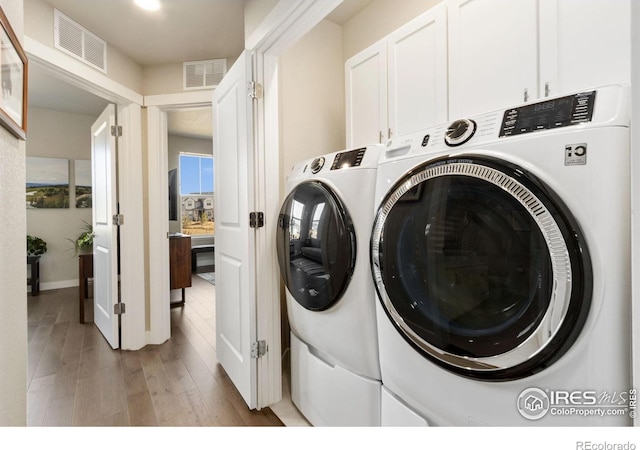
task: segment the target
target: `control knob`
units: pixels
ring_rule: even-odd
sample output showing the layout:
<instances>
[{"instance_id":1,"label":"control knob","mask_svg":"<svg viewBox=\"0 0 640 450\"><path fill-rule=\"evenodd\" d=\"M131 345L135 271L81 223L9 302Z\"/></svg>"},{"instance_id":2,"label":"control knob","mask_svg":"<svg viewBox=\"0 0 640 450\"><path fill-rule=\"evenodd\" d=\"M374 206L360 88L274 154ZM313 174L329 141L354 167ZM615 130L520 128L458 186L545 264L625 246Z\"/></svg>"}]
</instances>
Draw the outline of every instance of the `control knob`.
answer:
<instances>
[{"instance_id":1,"label":"control knob","mask_svg":"<svg viewBox=\"0 0 640 450\"><path fill-rule=\"evenodd\" d=\"M474 134L476 130L476 124L473 120L467 119L460 119L451 123L446 132L445 137L445 143L449 146L456 146L461 145L468 141Z\"/></svg>"},{"instance_id":2,"label":"control knob","mask_svg":"<svg viewBox=\"0 0 640 450\"><path fill-rule=\"evenodd\" d=\"M325 158L323 157L319 157L314 159L311 163L310 168L312 173L315 174L319 172L323 167L325 162Z\"/></svg>"}]
</instances>

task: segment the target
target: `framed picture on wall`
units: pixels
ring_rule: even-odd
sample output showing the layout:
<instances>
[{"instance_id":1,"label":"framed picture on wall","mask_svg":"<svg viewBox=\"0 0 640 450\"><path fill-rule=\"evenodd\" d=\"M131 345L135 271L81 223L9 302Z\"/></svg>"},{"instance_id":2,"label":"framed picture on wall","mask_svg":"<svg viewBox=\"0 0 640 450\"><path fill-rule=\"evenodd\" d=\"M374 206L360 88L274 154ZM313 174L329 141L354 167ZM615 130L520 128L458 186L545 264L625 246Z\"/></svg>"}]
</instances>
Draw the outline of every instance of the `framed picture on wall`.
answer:
<instances>
[{"instance_id":1,"label":"framed picture on wall","mask_svg":"<svg viewBox=\"0 0 640 450\"><path fill-rule=\"evenodd\" d=\"M26 205L27 209L69 208L69 159L38 157L32 157L28 156L26 159Z\"/></svg>"},{"instance_id":2,"label":"framed picture on wall","mask_svg":"<svg viewBox=\"0 0 640 450\"><path fill-rule=\"evenodd\" d=\"M2 8L0 8L0 87L0 122L7 130L20 139L26 139L27 106L27 84L28 63L26 55L19 42Z\"/></svg>"},{"instance_id":3,"label":"framed picture on wall","mask_svg":"<svg viewBox=\"0 0 640 450\"><path fill-rule=\"evenodd\" d=\"M75 160L74 163L75 198L75 204L76 208L92 208L92 185L91 160Z\"/></svg>"}]
</instances>

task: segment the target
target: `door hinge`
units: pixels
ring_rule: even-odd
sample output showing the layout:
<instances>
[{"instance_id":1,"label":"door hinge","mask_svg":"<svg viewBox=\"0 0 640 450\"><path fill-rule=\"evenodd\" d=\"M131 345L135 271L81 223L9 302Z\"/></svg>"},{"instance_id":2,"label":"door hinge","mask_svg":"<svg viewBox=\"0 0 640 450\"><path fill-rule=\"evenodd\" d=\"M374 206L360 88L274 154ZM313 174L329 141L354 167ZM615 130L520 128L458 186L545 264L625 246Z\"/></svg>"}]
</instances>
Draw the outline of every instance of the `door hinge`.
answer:
<instances>
[{"instance_id":1,"label":"door hinge","mask_svg":"<svg viewBox=\"0 0 640 450\"><path fill-rule=\"evenodd\" d=\"M125 304L123 303L117 303L115 304L114 305L114 315L121 315L125 313Z\"/></svg>"},{"instance_id":2,"label":"door hinge","mask_svg":"<svg viewBox=\"0 0 640 450\"><path fill-rule=\"evenodd\" d=\"M253 81L249 81L248 84L249 97L250 97L254 99L262 99L263 95L263 89L261 84Z\"/></svg>"},{"instance_id":3,"label":"door hinge","mask_svg":"<svg viewBox=\"0 0 640 450\"><path fill-rule=\"evenodd\" d=\"M113 225L120 226L122 226L124 223L124 216L121 214L114 214L112 220Z\"/></svg>"},{"instance_id":4,"label":"door hinge","mask_svg":"<svg viewBox=\"0 0 640 450\"><path fill-rule=\"evenodd\" d=\"M267 351L267 347L266 342L265 340L260 340L253 343L252 342L251 351L251 358L256 359L261 357L265 355Z\"/></svg>"},{"instance_id":5,"label":"door hinge","mask_svg":"<svg viewBox=\"0 0 640 450\"><path fill-rule=\"evenodd\" d=\"M249 215L250 223L250 227L253 228L260 228L264 226L264 216L263 212L251 212Z\"/></svg>"},{"instance_id":6,"label":"door hinge","mask_svg":"<svg viewBox=\"0 0 640 450\"><path fill-rule=\"evenodd\" d=\"M121 137L122 135L122 126L117 126L113 125L115 126L111 126L111 136L117 137Z\"/></svg>"}]
</instances>

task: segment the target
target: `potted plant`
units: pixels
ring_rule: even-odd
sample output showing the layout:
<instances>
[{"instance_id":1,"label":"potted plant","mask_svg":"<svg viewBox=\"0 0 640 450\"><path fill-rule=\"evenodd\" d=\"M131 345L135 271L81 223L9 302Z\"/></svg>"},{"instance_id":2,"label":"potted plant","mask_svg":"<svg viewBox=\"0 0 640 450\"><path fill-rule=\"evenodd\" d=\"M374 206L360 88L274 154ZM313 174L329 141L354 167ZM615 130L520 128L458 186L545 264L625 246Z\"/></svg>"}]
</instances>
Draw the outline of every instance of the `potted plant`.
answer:
<instances>
[{"instance_id":1,"label":"potted plant","mask_svg":"<svg viewBox=\"0 0 640 450\"><path fill-rule=\"evenodd\" d=\"M74 248L75 254L84 253L88 253L92 252L93 248L93 236L92 224L83 221L84 225L81 232L73 239L67 239L74 244Z\"/></svg>"},{"instance_id":2,"label":"potted plant","mask_svg":"<svg viewBox=\"0 0 640 450\"><path fill-rule=\"evenodd\" d=\"M43 254L47 251L47 246L46 242L42 239L35 236L27 235L27 256L39 256Z\"/></svg>"}]
</instances>

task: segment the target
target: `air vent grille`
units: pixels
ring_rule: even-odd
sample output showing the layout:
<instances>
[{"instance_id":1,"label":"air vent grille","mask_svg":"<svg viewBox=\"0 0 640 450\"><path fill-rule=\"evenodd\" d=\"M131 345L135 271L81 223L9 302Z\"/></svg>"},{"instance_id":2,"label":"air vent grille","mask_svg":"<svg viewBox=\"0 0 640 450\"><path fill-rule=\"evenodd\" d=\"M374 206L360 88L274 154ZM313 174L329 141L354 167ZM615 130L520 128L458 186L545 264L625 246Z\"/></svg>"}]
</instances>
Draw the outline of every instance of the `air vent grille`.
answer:
<instances>
[{"instance_id":1,"label":"air vent grille","mask_svg":"<svg viewBox=\"0 0 640 450\"><path fill-rule=\"evenodd\" d=\"M106 42L87 30L83 27L59 11L55 9L54 20L54 47L82 61L92 67L106 73L106 58L107 46Z\"/></svg>"},{"instance_id":2,"label":"air vent grille","mask_svg":"<svg viewBox=\"0 0 640 450\"><path fill-rule=\"evenodd\" d=\"M227 66L226 59L218 59L203 61L183 62L183 89L188 90L210 88L218 85L226 73Z\"/></svg>"}]
</instances>

